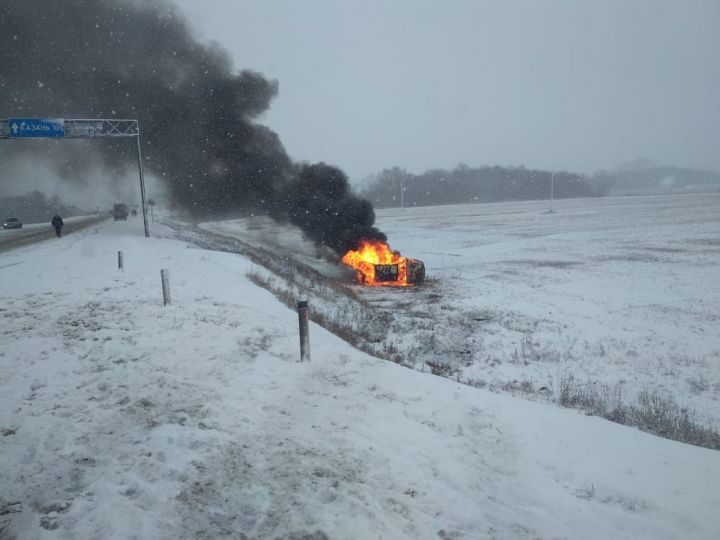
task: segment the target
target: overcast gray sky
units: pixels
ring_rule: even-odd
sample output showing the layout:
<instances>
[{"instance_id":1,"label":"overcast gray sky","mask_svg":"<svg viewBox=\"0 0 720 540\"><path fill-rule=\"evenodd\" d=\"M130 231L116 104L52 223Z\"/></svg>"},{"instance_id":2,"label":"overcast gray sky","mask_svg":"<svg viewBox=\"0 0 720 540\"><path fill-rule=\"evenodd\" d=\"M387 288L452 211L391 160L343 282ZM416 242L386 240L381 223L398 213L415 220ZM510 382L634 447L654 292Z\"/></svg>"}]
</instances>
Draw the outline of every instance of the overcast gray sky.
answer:
<instances>
[{"instance_id":1,"label":"overcast gray sky","mask_svg":"<svg viewBox=\"0 0 720 540\"><path fill-rule=\"evenodd\" d=\"M661 163L720 170L720 0L347 0L175 0L194 25L201 41L215 40L232 53L237 69L250 68L279 81L280 94L261 121L275 130L295 160L323 161L340 166L355 180L395 165L417 173L433 167L449 168L463 162L471 166L483 164L517 165L591 172L643 157Z\"/></svg>"}]
</instances>

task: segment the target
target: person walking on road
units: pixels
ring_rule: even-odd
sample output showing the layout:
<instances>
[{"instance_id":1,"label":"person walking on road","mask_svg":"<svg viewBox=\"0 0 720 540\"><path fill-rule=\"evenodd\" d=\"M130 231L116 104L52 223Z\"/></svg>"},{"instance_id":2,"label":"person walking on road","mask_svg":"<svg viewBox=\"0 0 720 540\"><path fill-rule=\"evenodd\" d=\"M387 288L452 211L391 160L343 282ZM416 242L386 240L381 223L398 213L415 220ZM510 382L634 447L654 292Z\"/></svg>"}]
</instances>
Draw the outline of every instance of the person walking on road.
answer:
<instances>
[{"instance_id":1,"label":"person walking on road","mask_svg":"<svg viewBox=\"0 0 720 540\"><path fill-rule=\"evenodd\" d=\"M56 214L52 219L51 225L55 228L55 230L57 237L61 237L61 230L64 224L62 218L58 215Z\"/></svg>"}]
</instances>

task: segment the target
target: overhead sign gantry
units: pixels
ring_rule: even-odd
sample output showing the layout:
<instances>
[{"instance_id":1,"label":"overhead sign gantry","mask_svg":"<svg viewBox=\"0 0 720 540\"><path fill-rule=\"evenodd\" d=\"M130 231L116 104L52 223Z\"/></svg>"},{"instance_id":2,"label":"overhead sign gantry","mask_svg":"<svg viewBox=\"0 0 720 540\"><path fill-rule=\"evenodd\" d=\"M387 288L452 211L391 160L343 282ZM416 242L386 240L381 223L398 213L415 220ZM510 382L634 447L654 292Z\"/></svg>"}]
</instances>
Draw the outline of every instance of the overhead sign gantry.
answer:
<instances>
[{"instance_id":1,"label":"overhead sign gantry","mask_svg":"<svg viewBox=\"0 0 720 540\"><path fill-rule=\"evenodd\" d=\"M69 119L47 118L9 118L0 120L0 139L15 139L44 138L57 139L86 138L135 137L137 142L137 153L145 236L149 238L147 211L140 139L140 132L137 120L121 119Z\"/></svg>"}]
</instances>

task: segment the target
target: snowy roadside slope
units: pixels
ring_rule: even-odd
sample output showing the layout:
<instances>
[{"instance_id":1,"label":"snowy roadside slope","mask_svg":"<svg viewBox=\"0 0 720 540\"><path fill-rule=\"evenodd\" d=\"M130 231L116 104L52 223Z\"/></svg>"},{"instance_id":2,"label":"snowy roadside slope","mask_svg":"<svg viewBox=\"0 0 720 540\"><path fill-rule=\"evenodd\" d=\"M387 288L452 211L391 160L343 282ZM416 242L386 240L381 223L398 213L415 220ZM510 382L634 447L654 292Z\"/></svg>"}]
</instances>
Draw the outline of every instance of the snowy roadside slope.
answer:
<instances>
[{"instance_id":1,"label":"snowy roadside slope","mask_svg":"<svg viewBox=\"0 0 720 540\"><path fill-rule=\"evenodd\" d=\"M547 201L527 201L378 210L378 226L387 234L392 246L425 262L429 281L416 290L379 290L357 287L354 291L390 322L385 336L366 341L364 350L393 356L421 371L434 364L474 385L508 389L531 396L542 386L558 401L564 382L571 377L580 386L590 386L613 407L638 405L641 394L658 396L690 411L698 425L720 428L720 258L720 193L690 195L557 200L554 214L547 214ZM281 253L313 267L332 280L339 266L317 257L312 245L295 230L260 217L201 224L203 229ZM328 301L325 314L341 313L345 305Z\"/></svg>"},{"instance_id":2,"label":"snowy roadside slope","mask_svg":"<svg viewBox=\"0 0 720 540\"><path fill-rule=\"evenodd\" d=\"M716 538L720 527L720 453L668 441L574 412L485 392L378 360L358 352L317 326L311 326L312 364L297 364L297 316L243 277L251 264L240 256L195 249L161 235L172 235L155 224L150 239L143 238L140 220L118 223L108 222L67 237L4 254L0 260L0 496L1 504L20 502L21 512L0 516L7 524L0 538L243 538L303 537L310 538ZM159 269L170 268L173 306L162 307ZM117 250L124 252L125 273L117 272Z\"/></svg>"}]
</instances>

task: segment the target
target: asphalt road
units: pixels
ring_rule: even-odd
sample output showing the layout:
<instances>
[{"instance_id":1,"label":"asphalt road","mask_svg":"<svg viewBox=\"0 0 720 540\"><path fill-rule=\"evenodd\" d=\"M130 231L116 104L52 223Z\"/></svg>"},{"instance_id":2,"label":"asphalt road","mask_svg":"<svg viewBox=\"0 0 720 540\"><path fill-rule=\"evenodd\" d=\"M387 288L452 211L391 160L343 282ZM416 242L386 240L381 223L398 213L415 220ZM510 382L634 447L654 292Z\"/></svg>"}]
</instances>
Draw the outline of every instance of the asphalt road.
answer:
<instances>
[{"instance_id":1,"label":"asphalt road","mask_svg":"<svg viewBox=\"0 0 720 540\"><path fill-rule=\"evenodd\" d=\"M24 225L22 229L0 230L0 253L12 249L52 238L56 236L53 228L48 221L47 225L39 224L32 224ZM110 215L96 215L73 218L66 219L62 231L63 236L67 235L105 220L109 219Z\"/></svg>"}]
</instances>

